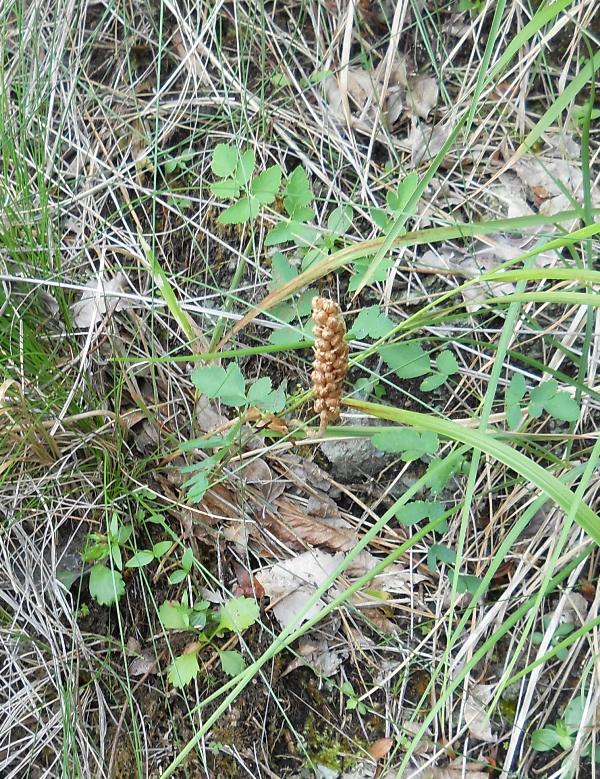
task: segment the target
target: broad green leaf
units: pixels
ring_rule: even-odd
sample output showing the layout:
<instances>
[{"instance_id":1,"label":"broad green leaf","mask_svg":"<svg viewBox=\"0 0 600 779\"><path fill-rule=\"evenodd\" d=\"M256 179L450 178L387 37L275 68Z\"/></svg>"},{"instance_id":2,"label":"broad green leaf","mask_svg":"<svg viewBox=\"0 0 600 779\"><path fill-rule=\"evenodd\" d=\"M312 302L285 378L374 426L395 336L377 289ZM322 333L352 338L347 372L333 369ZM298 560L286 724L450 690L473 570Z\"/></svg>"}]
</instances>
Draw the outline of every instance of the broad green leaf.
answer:
<instances>
[{"instance_id":1,"label":"broad green leaf","mask_svg":"<svg viewBox=\"0 0 600 779\"><path fill-rule=\"evenodd\" d=\"M280 166L276 164L271 166L261 173L252 182L251 191L260 204L266 205L274 201L277 195L281 181L282 170Z\"/></svg>"},{"instance_id":2,"label":"broad green leaf","mask_svg":"<svg viewBox=\"0 0 600 779\"><path fill-rule=\"evenodd\" d=\"M111 605L117 602L119 598L125 593L125 587L123 579L120 573L111 569L105 565L96 564L91 570L89 580L89 592L100 605Z\"/></svg>"},{"instance_id":3,"label":"broad green leaf","mask_svg":"<svg viewBox=\"0 0 600 779\"><path fill-rule=\"evenodd\" d=\"M202 393L206 395L210 398L215 398L219 396L222 387L225 381L225 369L220 366L204 366L196 368L192 373L191 378L192 382L197 389Z\"/></svg>"},{"instance_id":4,"label":"broad green leaf","mask_svg":"<svg viewBox=\"0 0 600 779\"><path fill-rule=\"evenodd\" d=\"M544 405L546 401L553 397L558 391L558 384L556 380L552 379L541 383L531 391L530 395L531 401Z\"/></svg>"},{"instance_id":5,"label":"broad green leaf","mask_svg":"<svg viewBox=\"0 0 600 779\"><path fill-rule=\"evenodd\" d=\"M268 233L265 239L265 246L272 246L291 241L300 247L312 246L319 235L319 231L313 227L294 220L289 221L287 220L279 223Z\"/></svg>"},{"instance_id":6,"label":"broad green leaf","mask_svg":"<svg viewBox=\"0 0 600 779\"><path fill-rule=\"evenodd\" d=\"M289 261L287 257L281 252L276 252L273 256L271 262L272 279L268 289L271 291L277 289L298 276L298 271Z\"/></svg>"},{"instance_id":7,"label":"broad green leaf","mask_svg":"<svg viewBox=\"0 0 600 779\"><path fill-rule=\"evenodd\" d=\"M434 373L423 380L420 385L420 390L424 392L428 392L432 391L436 389L447 381L448 375L444 373Z\"/></svg>"},{"instance_id":8,"label":"broad green leaf","mask_svg":"<svg viewBox=\"0 0 600 779\"><path fill-rule=\"evenodd\" d=\"M448 376L456 373L459 369L458 363L453 353L449 350L444 350L437 355L436 360L436 365L439 372Z\"/></svg>"},{"instance_id":9,"label":"broad green leaf","mask_svg":"<svg viewBox=\"0 0 600 779\"><path fill-rule=\"evenodd\" d=\"M415 173L410 173L398 186L396 192L388 192L386 198L388 206L395 217L404 213L406 207L411 199L418 183L418 175ZM412 215L407 213L406 216Z\"/></svg>"},{"instance_id":10,"label":"broad green leaf","mask_svg":"<svg viewBox=\"0 0 600 779\"><path fill-rule=\"evenodd\" d=\"M260 611L257 601L251 598L240 597L236 597L231 599L221 607L219 629L222 630L229 630L233 632L241 632L255 623L259 616Z\"/></svg>"},{"instance_id":11,"label":"broad green leaf","mask_svg":"<svg viewBox=\"0 0 600 779\"><path fill-rule=\"evenodd\" d=\"M469 574L459 574L457 578L457 592L460 593L468 592L474 595L482 581L481 577Z\"/></svg>"},{"instance_id":12,"label":"broad green leaf","mask_svg":"<svg viewBox=\"0 0 600 779\"><path fill-rule=\"evenodd\" d=\"M437 458L432 460L429 465L426 472L426 486L430 489L433 494L440 494L446 486L450 478L461 469L463 462L463 456L459 453L453 452L443 458Z\"/></svg>"},{"instance_id":13,"label":"broad green leaf","mask_svg":"<svg viewBox=\"0 0 600 779\"><path fill-rule=\"evenodd\" d=\"M185 570L181 569L177 569L169 575L168 580L170 584L175 585L181 583L187 576L189 572Z\"/></svg>"},{"instance_id":14,"label":"broad green leaf","mask_svg":"<svg viewBox=\"0 0 600 779\"><path fill-rule=\"evenodd\" d=\"M181 567L187 571L190 571L192 567L194 560L194 554L192 549L189 547L185 549L185 550L181 560Z\"/></svg>"},{"instance_id":15,"label":"broad green leaf","mask_svg":"<svg viewBox=\"0 0 600 779\"><path fill-rule=\"evenodd\" d=\"M329 216L327 222L327 228L329 232L339 235L345 235L352 224L354 212L350 205L346 205L336 207Z\"/></svg>"},{"instance_id":16,"label":"broad green leaf","mask_svg":"<svg viewBox=\"0 0 600 779\"><path fill-rule=\"evenodd\" d=\"M226 370L220 366L202 366L194 370L191 377L194 384L203 394L210 398L219 398L228 405L242 405L245 401L245 381L237 363L230 363Z\"/></svg>"},{"instance_id":17,"label":"broad green leaf","mask_svg":"<svg viewBox=\"0 0 600 779\"><path fill-rule=\"evenodd\" d=\"M211 183L209 189L217 197L225 199L234 199L240 196L240 188L236 181L232 179L227 179L220 181Z\"/></svg>"},{"instance_id":18,"label":"broad green leaf","mask_svg":"<svg viewBox=\"0 0 600 779\"><path fill-rule=\"evenodd\" d=\"M579 404L566 392L561 391L543 403L544 407L548 414L559 420L569 422L574 422L578 420L580 412Z\"/></svg>"},{"instance_id":19,"label":"broad green leaf","mask_svg":"<svg viewBox=\"0 0 600 779\"><path fill-rule=\"evenodd\" d=\"M300 332L297 328L289 327L284 327L273 331L269 338L269 342L275 345L282 346L293 343L306 341L308 346L314 340L310 334L303 329Z\"/></svg>"},{"instance_id":20,"label":"broad green leaf","mask_svg":"<svg viewBox=\"0 0 600 779\"><path fill-rule=\"evenodd\" d=\"M187 491L187 497L190 502L195 503L200 502L203 498L209 486L209 480L207 474L204 472L200 472L185 482L184 485Z\"/></svg>"},{"instance_id":21,"label":"broad green leaf","mask_svg":"<svg viewBox=\"0 0 600 779\"><path fill-rule=\"evenodd\" d=\"M234 177L241 188L247 185L251 178L255 167L255 155L253 149L248 149L240 155L238 163L235 170L235 175Z\"/></svg>"},{"instance_id":22,"label":"broad green leaf","mask_svg":"<svg viewBox=\"0 0 600 779\"><path fill-rule=\"evenodd\" d=\"M181 655L175 658L168 668L168 681L175 687L182 688L195 678L199 670L199 666L197 658L197 652L189 652L191 653Z\"/></svg>"},{"instance_id":23,"label":"broad green leaf","mask_svg":"<svg viewBox=\"0 0 600 779\"><path fill-rule=\"evenodd\" d=\"M509 429L514 430L519 426L521 419L521 402L526 392L526 384L523 375L519 373L514 373L506 389L505 396L505 410L507 422Z\"/></svg>"},{"instance_id":24,"label":"broad green leaf","mask_svg":"<svg viewBox=\"0 0 600 779\"><path fill-rule=\"evenodd\" d=\"M268 377L261 377L249 387L247 394L247 401L249 405L254 405L261 402L272 390L272 380Z\"/></svg>"},{"instance_id":25,"label":"broad green leaf","mask_svg":"<svg viewBox=\"0 0 600 779\"><path fill-rule=\"evenodd\" d=\"M313 215L312 209L305 208L313 201L313 195L307 174L303 167L297 166L292 172L288 179L284 194L284 206L288 214L292 220L303 221ZM309 212L310 216L305 215Z\"/></svg>"},{"instance_id":26,"label":"broad green leaf","mask_svg":"<svg viewBox=\"0 0 600 779\"><path fill-rule=\"evenodd\" d=\"M126 566L128 568L137 568L146 566L154 560L154 556L151 550L141 550L136 553L127 561Z\"/></svg>"},{"instance_id":27,"label":"broad green leaf","mask_svg":"<svg viewBox=\"0 0 600 779\"><path fill-rule=\"evenodd\" d=\"M246 666L244 659L240 653L234 650L229 650L225 651L219 651L219 656L223 672L232 677L236 676L243 671Z\"/></svg>"},{"instance_id":28,"label":"broad green leaf","mask_svg":"<svg viewBox=\"0 0 600 779\"><path fill-rule=\"evenodd\" d=\"M375 340L387 335L395 326L393 322L383 313L377 305L373 305L361 311L354 321L351 331L354 338L361 339L367 336Z\"/></svg>"},{"instance_id":29,"label":"broad green leaf","mask_svg":"<svg viewBox=\"0 0 600 779\"><path fill-rule=\"evenodd\" d=\"M189 629L190 625L189 607L186 606L176 601L164 601L159 608L159 617L162 624L165 629Z\"/></svg>"},{"instance_id":30,"label":"broad green leaf","mask_svg":"<svg viewBox=\"0 0 600 779\"><path fill-rule=\"evenodd\" d=\"M409 343L405 344L396 344L384 346L379 349L381 356L391 370L395 372L398 377L402 379L407 379L419 377L429 372L430 368L430 360L429 356L418 343Z\"/></svg>"},{"instance_id":31,"label":"broad green leaf","mask_svg":"<svg viewBox=\"0 0 600 779\"><path fill-rule=\"evenodd\" d=\"M577 695L567 706L565 710L562 718L564 722L567 733L576 733L580 728L582 723L585 701L581 695Z\"/></svg>"},{"instance_id":32,"label":"broad green leaf","mask_svg":"<svg viewBox=\"0 0 600 779\"><path fill-rule=\"evenodd\" d=\"M318 264L326 259L329 253L329 249L325 247L320 246L308 250L303 257L301 264L301 269L303 273L314 264L318 265Z\"/></svg>"},{"instance_id":33,"label":"broad green leaf","mask_svg":"<svg viewBox=\"0 0 600 779\"><path fill-rule=\"evenodd\" d=\"M217 220L220 224L243 224L257 217L260 210L260 201L252 195L247 197L243 197L239 200L231 205L220 214Z\"/></svg>"},{"instance_id":34,"label":"broad green leaf","mask_svg":"<svg viewBox=\"0 0 600 779\"><path fill-rule=\"evenodd\" d=\"M153 545L152 552L155 558L159 558L168 552L172 546L174 542L168 540L157 542L157 543Z\"/></svg>"},{"instance_id":35,"label":"broad green leaf","mask_svg":"<svg viewBox=\"0 0 600 779\"><path fill-rule=\"evenodd\" d=\"M370 213L371 217L376 225L378 227L383 230L386 230L389 226L391 222L385 210L378 208L371 208Z\"/></svg>"},{"instance_id":36,"label":"broad green leaf","mask_svg":"<svg viewBox=\"0 0 600 779\"><path fill-rule=\"evenodd\" d=\"M234 172L238 163L238 150L233 146L225 144L218 144L214 149L211 161L211 169L213 173L221 178L225 178L231 176Z\"/></svg>"},{"instance_id":37,"label":"broad green leaf","mask_svg":"<svg viewBox=\"0 0 600 779\"><path fill-rule=\"evenodd\" d=\"M531 740L531 746L533 750L542 752L554 749L559 743L559 737L555 729L551 727L536 730L532 733Z\"/></svg>"}]
</instances>

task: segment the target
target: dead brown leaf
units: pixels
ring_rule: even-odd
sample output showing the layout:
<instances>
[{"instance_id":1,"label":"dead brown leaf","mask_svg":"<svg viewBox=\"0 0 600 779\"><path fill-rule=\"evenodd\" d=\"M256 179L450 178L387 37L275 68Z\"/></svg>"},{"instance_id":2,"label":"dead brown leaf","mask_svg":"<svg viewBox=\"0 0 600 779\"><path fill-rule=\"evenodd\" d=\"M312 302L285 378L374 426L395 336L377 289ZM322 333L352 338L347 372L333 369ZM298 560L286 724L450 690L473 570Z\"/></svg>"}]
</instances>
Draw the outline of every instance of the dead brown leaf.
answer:
<instances>
[{"instance_id":1,"label":"dead brown leaf","mask_svg":"<svg viewBox=\"0 0 600 779\"><path fill-rule=\"evenodd\" d=\"M374 742L369 749L369 753L372 758L377 761L381 760L388 754L394 743L393 739L389 738L380 738Z\"/></svg>"}]
</instances>

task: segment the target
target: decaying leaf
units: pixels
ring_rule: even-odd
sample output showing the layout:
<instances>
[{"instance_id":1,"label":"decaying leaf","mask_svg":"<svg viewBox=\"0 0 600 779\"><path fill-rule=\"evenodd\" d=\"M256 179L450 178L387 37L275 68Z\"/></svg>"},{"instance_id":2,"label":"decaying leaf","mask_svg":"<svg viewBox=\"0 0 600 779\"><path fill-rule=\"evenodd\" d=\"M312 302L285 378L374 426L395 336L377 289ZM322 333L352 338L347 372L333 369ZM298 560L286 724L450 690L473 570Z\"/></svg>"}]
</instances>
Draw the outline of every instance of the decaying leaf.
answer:
<instances>
[{"instance_id":1,"label":"decaying leaf","mask_svg":"<svg viewBox=\"0 0 600 779\"><path fill-rule=\"evenodd\" d=\"M343 558L341 553L330 555L317 549L274 565L255 575L271 601L273 612L284 629L295 621L297 615L317 589L331 574L338 566ZM303 617L301 622L315 616L324 606L324 601L320 600L311 607Z\"/></svg>"},{"instance_id":2,"label":"decaying leaf","mask_svg":"<svg viewBox=\"0 0 600 779\"><path fill-rule=\"evenodd\" d=\"M318 518L304 513L296 503L281 497L277 502L277 511L265 513L260 519L261 526L266 526L282 541L291 548L296 550L305 549L307 544L339 551L348 551L356 545L357 539L357 534L343 519L335 517L326 517Z\"/></svg>"},{"instance_id":3,"label":"decaying leaf","mask_svg":"<svg viewBox=\"0 0 600 779\"><path fill-rule=\"evenodd\" d=\"M437 104L439 93L439 89L436 80L430 76L422 75L418 75L413 78L408 80L408 87L407 91L408 99L408 103L414 115L426 120Z\"/></svg>"},{"instance_id":4,"label":"decaying leaf","mask_svg":"<svg viewBox=\"0 0 600 779\"><path fill-rule=\"evenodd\" d=\"M422 762L407 769L406 776L412 779L489 779L489 774L481 770L481 765L473 763L464 762L459 758L448 765L443 767L438 767ZM380 779L397 779L397 769L393 769L384 774Z\"/></svg>"},{"instance_id":5,"label":"decaying leaf","mask_svg":"<svg viewBox=\"0 0 600 779\"><path fill-rule=\"evenodd\" d=\"M470 691L465 703L464 714L464 718L470 733L473 737L486 742L493 742L496 740L491 731L490 719L486 712L486 707L489 703L497 686L495 685L476 684Z\"/></svg>"},{"instance_id":6,"label":"decaying leaf","mask_svg":"<svg viewBox=\"0 0 600 779\"><path fill-rule=\"evenodd\" d=\"M373 759L377 761L382 759L388 754L394 743L394 740L390 738L380 738L373 743L369 749L369 753Z\"/></svg>"},{"instance_id":7,"label":"decaying leaf","mask_svg":"<svg viewBox=\"0 0 600 779\"><path fill-rule=\"evenodd\" d=\"M126 276L120 272L108 281L100 280L100 286L97 279L90 281L86 286L86 291L82 293L81 299L72 305L71 310L74 324L81 328L88 328L97 324L105 314L110 315L114 312L132 306L131 302L118 296L126 291Z\"/></svg>"},{"instance_id":8,"label":"decaying leaf","mask_svg":"<svg viewBox=\"0 0 600 779\"><path fill-rule=\"evenodd\" d=\"M297 668L307 664L313 669L318 676L328 678L334 675L339 669L344 660L348 657L349 651L343 645L333 650L326 639L317 639L310 636L306 636L298 642L297 652L299 657L295 658L285 670L283 675L287 675Z\"/></svg>"},{"instance_id":9,"label":"decaying leaf","mask_svg":"<svg viewBox=\"0 0 600 779\"><path fill-rule=\"evenodd\" d=\"M411 149L412 164L414 166L423 161L427 161L435 157L442 148L449 136L452 129L450 123L443 123L435 125L430 125L413 120L412 128L408 138L408 142Z\"/></svg>"},{"instance_id":10,"label":"decaying leaf","mask_svg":"<svg viewBox=\"0 0 600 779\"><path fill-rule=\"evenodd\" d=\"M426 120L437 104L439 92L437 82L432 78L423 74L407 75L405 61L401 58L397 58L392 68L383 102L384 119L389 127L393 127L403 115L420 117ZM348 104L351 114L352 126L364 132L370 132L377 117L385 82L385 69L382 62L375 71L369 72L361 68L352 67L345 70L346 78ZM332 75L325 83L326 97L333 120L339 124L346 124L347 120L344 110L343 78Z\"/></svg>"}]
</instances>

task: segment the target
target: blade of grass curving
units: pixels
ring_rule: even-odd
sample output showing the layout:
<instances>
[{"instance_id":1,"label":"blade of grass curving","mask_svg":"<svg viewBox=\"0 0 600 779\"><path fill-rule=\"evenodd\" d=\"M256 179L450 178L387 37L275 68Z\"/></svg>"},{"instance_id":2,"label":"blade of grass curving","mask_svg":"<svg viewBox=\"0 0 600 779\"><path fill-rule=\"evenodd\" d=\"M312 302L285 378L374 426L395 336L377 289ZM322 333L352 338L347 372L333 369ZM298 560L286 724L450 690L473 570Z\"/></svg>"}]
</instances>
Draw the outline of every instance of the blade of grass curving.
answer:
<instances>
[{"instance_id":1,"label":"blade of grass curving","mask_svg":"<svg viewBox=\"0 0 600 779\"><path fill-rule=\"evenodd\" d=\"M485 434L478 430L459 425L457 423L418 412L404 410L366 401L347 398L342 401L346 406L357 409L373 416L416 428L432 431L443 437L477 448L501 462L536 486L552 499L563 511L568 512L573 504L574 494L549 472L525 455L494 437L489 431ZM578 523L596 543L600 545L600 517L584 503L578 508L575 518Z\"/></svg>"},{"instance_id":2,"label":"blade of grass curving","mask_svg":"<svg viewBox=\"0 0 600 779\"><path fill-rule=\"evenodd\" d=\"M325 259L312 265L308 269L267 296L256 306L246 313L221 340L215 350L220 351L228 341L255 318L286 299L304 287L334 271L356 260L375 254L388 238L377 238L355 244L339 250ZM475 224L460 223L449 226L426 228L422 230L409 232L395 240L394 246L415 246L471 237L483 236L503 231L516 232L542 226L555 225L578 218L578 212L570 210L549 216L541 214L527 216L501 219ZM594 214L600 214L600 209L595 209Z\"/></svg>"},{"instance_id":3,"label":"blade of grass curving","mask_svg":"<svg viewBox=\"0 0 600 779\"><path fill-rule=\"evenodd\" d=\"M417 480L373 525L336 569L308 600L304 606L295 616L293 623L283 630L277 638L260 657L239 674L205 699L196 709L201 709L226 692L231 691L160 776L159 779L167 779L171 776L229 706L257 673L269 660L315 625L325 616L343 604L349 597L367 584L430 532L442 521L442 517L437 518L422 528L361 577L336 596L314 616L300 625L303 617L328 591L337 578L360 552L379 532L390 519L394 517L399 507L403 505L422 489L426 480L425 474Z\"/></svg>"}]
</instances>

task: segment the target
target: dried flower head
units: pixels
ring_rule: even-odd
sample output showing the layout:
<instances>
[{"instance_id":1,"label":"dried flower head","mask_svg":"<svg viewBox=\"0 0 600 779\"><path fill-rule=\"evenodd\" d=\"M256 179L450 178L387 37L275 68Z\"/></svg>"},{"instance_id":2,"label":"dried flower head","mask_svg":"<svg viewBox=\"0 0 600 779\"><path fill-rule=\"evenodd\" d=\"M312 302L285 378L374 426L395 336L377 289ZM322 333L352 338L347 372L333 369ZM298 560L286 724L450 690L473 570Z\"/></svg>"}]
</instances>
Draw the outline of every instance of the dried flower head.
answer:
<instances>
[{"instance_id":1,"label":"dried flower head","mask_svg":"<svg viewBox=\"0 0 600 779\"><path fill-rule=\"evenodd\" d=\"M324 431L330 421L335 420L338 416L343 383L348 367L348 347L344 339L345 327L338 303L316 296L312 301L312 316L315 323L314 330L315 342L312 381L315 396L314 409L320 416L320 432Z\"/></svg>"}]
</instances>

